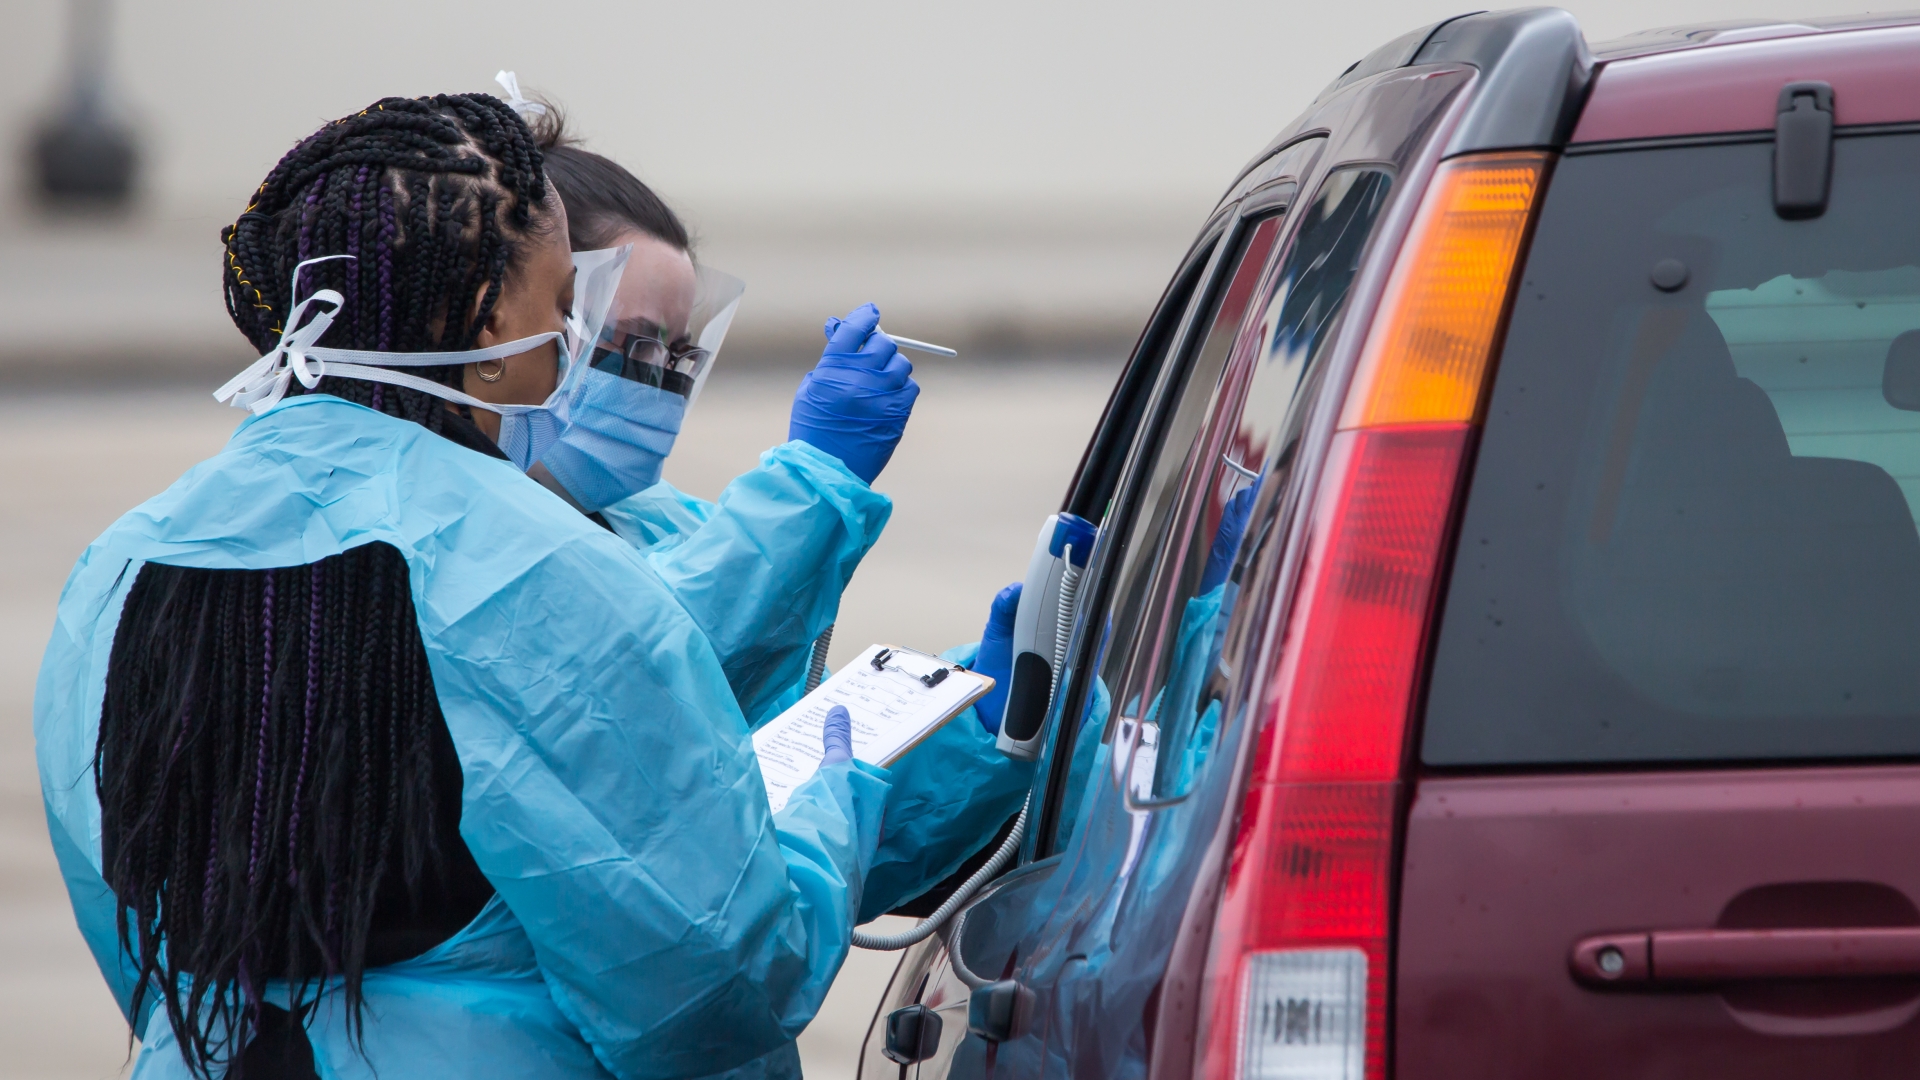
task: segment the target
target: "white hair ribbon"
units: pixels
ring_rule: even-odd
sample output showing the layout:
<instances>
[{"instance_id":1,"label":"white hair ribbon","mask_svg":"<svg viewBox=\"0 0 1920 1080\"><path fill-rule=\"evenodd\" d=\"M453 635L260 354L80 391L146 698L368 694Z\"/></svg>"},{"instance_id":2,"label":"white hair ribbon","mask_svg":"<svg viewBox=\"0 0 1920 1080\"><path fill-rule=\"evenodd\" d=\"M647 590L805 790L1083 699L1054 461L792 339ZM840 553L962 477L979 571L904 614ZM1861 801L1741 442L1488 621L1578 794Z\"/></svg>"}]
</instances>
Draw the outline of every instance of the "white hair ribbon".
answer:
<instances>
[{"instance_id":1,"label":"white hair ribbon","mask_svg":"<svg viewBox=\"0 0 1920 1080\"><path fill-rule=\"evenodd\" d=\"M515 72L502 70L497 73L495 80L505 91L507 95L506 103L524 119L528 119L533 116L544 116L548 110L544 104L527 99L522 96Z\"/></svg>"},{"instance_id":2,"label":"white hair ribbon","mask_svg":"<svg viewBox=\"0 0 1920 1080\"><path fill-rule=\"evenodd\" d=\"M442 383L387 369L394 366L447 366L513 357L563 335L552 331L480 349L454 351L401 353L321 347L316 345L345 302L340 292L323 288L294 303L275 347L213 393L216 400L260 414L278 405L295 377L306 389L313 389L322 378L330 375L400 386L502 415L539 411L548 406L488 403ZM351 255L332 255L302 261L293 272L293 290L296 295L302 270L311 265L336 259L353 259ZM316 301L329 305L302 326L307 307Z\"/></svg>"}]
</instances>

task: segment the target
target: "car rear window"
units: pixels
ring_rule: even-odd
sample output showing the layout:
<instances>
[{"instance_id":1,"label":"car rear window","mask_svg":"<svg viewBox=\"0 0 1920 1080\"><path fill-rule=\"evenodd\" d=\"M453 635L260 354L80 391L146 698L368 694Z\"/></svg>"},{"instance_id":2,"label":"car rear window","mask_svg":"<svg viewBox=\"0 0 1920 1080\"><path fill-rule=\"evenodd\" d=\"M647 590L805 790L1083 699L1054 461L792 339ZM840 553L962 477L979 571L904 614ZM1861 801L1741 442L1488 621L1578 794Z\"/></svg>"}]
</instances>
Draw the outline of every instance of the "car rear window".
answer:
<instances>
[{"instance_id":1,"label":"car rear window","mask_svg":"<svg viewBox=\"0 0 1920 1080\"><path fill-rule=\"evenodd\" d=\"M1422 758L1435 766L1920 756L1920 226L1920 134L1865 134L1836 139L1829 209L1815 220L1784 221L1773 210L1770 142L1680 146L1569 156L1556 167L1525 266L1474 469L1435 647Z\"/></svg>"}]
</instances>

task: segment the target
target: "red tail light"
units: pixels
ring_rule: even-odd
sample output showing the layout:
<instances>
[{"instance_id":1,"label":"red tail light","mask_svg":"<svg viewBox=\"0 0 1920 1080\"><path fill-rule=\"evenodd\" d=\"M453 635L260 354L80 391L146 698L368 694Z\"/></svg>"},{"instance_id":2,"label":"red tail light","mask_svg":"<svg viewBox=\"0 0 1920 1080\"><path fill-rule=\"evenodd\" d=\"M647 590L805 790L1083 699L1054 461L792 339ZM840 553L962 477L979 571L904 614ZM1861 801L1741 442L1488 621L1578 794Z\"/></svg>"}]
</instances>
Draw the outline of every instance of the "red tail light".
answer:
<instances>
[{"instance_id":1,"label":"red tail light","mask_svg":"<svg viewBox=\"0 0 1920 1080\"><path fill-rule=\"evenodd\" d=\"M1350 1080L1383 1077L1391 864L1403 740L1458 469L1471 429L1466 423L1340 432L1328 464L1322 514L1283 649L1285 656L1260 739L1228 871L1209 967L1203 1077L1323 1077Z\"/></svg>"},{"instance_id":2,"label":"red tail light","mask_svg":"<svg viewBox=\"0 0 1920 1080\"><path fill-rule=\"evenodd\" d=\"M1269 703L1285 721L1265 727L1253 783L1398 780L1407 712L1438 557L1469 425L1457 423L1339 432L1328 461L1325 511L1318 517L1301 598L1283 643L1282 676L1272 682Z\"/></svg>"},{"instance_id":3,"label":"red tail light","mask_svg":"<svg viewBox=\"0 0 1920 1080\"><path fill-rule=\"evenodd\" d=\"M1392 276L1323 470L1302 574L1266 699L1213 937L1201 1007L1199 1075L1220 1080L1381 1080L1385 1077L1394 841L1404 747L1456 490L1516 260L1546 158L1540 154L1505 154L1451 161L1436 176Z\"/></svg>"}]
</instances>

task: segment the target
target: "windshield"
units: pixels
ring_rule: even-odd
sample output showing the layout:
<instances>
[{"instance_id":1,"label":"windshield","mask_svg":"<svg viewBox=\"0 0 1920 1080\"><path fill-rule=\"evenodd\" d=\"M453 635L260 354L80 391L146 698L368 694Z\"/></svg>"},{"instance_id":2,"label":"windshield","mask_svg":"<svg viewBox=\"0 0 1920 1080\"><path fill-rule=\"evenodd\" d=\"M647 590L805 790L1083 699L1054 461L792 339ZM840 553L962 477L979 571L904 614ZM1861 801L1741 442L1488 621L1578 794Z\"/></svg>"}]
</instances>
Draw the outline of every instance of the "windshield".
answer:
<instances>
[{"instance_id":1,"label":"windshield","mask_svg":"<svg viewBox=\"0 0 1920 1080\"><path fill-rule=\"evenodd\" d=\"M1831 204L1819 219L1787 222L1772 210L1770 141L1572 155L1557 166L1528 259L1488 411L1435 653L1423 753L1431 765L1849 758L1920 754L1920 339L1920 134L1877 134L1836 139Z\"/></svg>"}]
</instances>

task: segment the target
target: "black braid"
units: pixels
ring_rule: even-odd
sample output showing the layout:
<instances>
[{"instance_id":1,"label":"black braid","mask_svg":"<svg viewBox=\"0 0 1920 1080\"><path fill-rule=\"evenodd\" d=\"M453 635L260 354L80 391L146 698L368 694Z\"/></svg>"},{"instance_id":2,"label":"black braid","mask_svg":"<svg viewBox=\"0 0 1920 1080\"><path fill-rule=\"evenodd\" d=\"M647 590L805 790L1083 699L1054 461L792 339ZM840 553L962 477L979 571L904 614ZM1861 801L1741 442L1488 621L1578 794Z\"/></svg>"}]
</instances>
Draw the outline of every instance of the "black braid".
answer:
<instances>
[{"instance_id":1,"label":"black braid","mask_svg":"<svg viewBox=\"0 0 1920 1080\"><path fill-rule=\"evenodd\" d=\"M146 564L135 579L116 630L95 757L105 877L118 901L121 932L142 972L132 1005L137 1016L157 997L195 1074L239 1079L241 1052L260 1025L267 982L290 985L294 1015L337 979L357 1039L364 1011L363 972L431 946L375 937L398 914L410 934L471 919L489 888L455 832L462 780L425 657L404 559L393 547L375 543L309 565L270 571L219 571ZM352 348L407 351L471 348L529 237L554 222L540 152L517 114L487 94L384 100L305 139L276 165L239 219L224 232L226 305L236 325L262 353L274 346L294 301L289 278L303 255L356 254L307 269L300 290L337 289L347 299L324 344ZM329 393L438 430L448 412L437 397L397 387L329 376L313 392ZM451 366L405 370L455 386L463 371Z\"/></svg>"},{"instance_id":2,"label":"black braid","mask_svg":"<svg viewBox=\"0 0 1920 1080\"><path fill-rule=\"evenodd\" d=\"M434 261L438 254L437 246L430 246L433 221L433 201L429 178L422 176L413 178L408 186L404 214L407 226L406 235L421 237L423 249L413 260L408 276L411 287L406 290L407 308L397 347L405 351L425 351L428 347L428 316L426 302Z\"/></svg>"},{"instance_id":3,"label":"black braid","mask_svg":"<svg viewBox=\"0 0 1920 1080\"><path fill-rule=\"evenodd\" d=\"M404 560L394 548L376 542L307 566L273 570L273 604L266 604L266 572L202 570L147 564L134 581L115 637L95 761L102 809L104 876L119 900L122 935L133 944L142 973L133 1004L136 1016L157 995L193 1069L210 1078L229 1066L256 1026L264 982L281 979L294 988L296 1013L327 978L340 978L357 1038L375 910L407 912L447 904L446 877L476 871L468 853L436 842L438 808L459 806L460 776L436 768L435 757L452 753L418 631ZM271 655L262 623L269 610L272 618Z\"/></svg>"}]
</instances>

